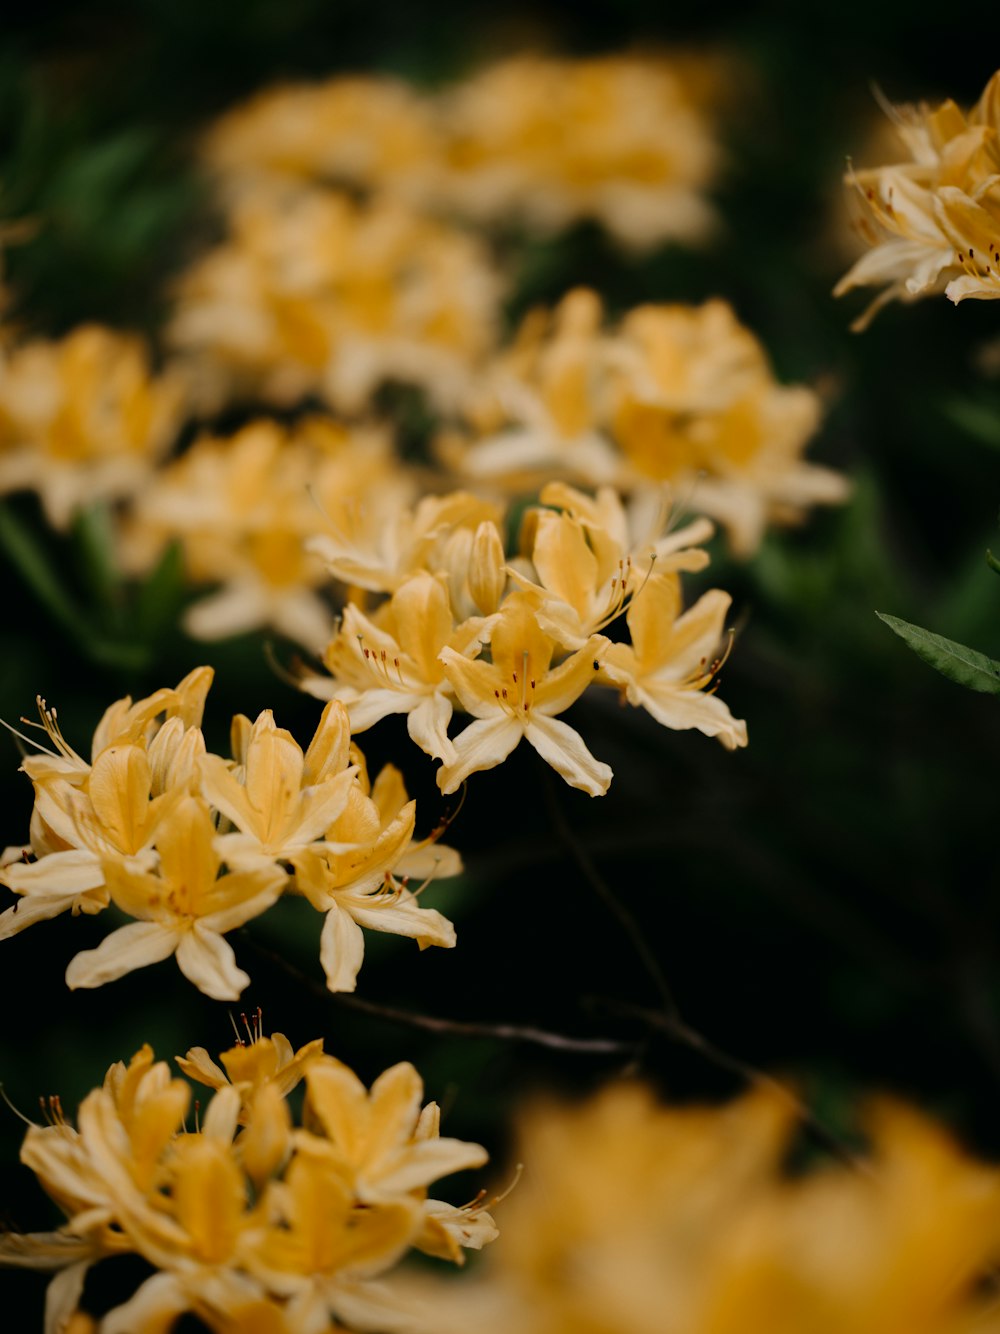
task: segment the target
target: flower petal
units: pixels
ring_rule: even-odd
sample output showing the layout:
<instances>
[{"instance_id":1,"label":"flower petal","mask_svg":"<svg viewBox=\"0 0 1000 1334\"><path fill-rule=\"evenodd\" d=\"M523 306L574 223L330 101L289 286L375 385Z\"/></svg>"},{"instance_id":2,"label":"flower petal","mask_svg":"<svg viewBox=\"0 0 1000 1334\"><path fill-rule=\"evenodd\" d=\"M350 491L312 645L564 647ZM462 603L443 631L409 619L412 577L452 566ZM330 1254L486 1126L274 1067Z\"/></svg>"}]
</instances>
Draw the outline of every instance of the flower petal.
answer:
<instances>
[{"instance_id":1,"label":"flower petal","mask_svg":"<svg viewBox=\"0 0 1000 1334\"><path fill-rule=\"evenodd\" d=\"M178 965L185 976L205 994L217 1000L236 1000L250 981L249 975L237 967L233 950L221 935L196 922L193 927L182 935L176 951Z\"/></svg>"},{"instance_id":2,"label":"flower petal","mask_svg":"<svg viewBox=\"0 0 1000 1334\"><path fill-rule=\"evenodd\" d=\"M613 771L608 765L595 759L589 751L578 733L561 720L541 715L534 715L525 730L526 739L536 750L569 784L594 796L605 795L613 776Z\"/></svg>"},{"instance_id":3,"label":"flower petal","mask_svg":"<svg viewBox=\"0 0 1000 1334\"><path fill-rule=\"evenodd\" d=\"M135 922L120 928L107 937L97 949L79 952L69 963L66 973L66 984L71 989L96 987L117 979L126 973L168 958L177 949L180 932L159 923Z\"/></svg>"},{"instance_id":4,"label":"flower petal","mask_svg":"<svg viewBox=\"0 0 1000 1334\"><path fill-rule=\"evenodd\" d=\"M364 943L363 932L350 914L335 904L327 911L321 935L320 958L326 977L329 991L355 991L357 976L364 957Z\"/></svg>"}]
</instances>

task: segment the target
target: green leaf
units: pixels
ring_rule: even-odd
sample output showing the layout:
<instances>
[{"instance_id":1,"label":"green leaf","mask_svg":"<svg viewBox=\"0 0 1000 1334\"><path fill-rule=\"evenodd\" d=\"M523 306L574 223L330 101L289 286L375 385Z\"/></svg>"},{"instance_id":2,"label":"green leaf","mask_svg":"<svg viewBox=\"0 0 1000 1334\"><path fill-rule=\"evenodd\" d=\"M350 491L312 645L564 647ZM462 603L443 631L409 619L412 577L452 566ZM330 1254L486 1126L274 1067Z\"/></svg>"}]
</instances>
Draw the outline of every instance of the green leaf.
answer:
<instances>
[{"instance_id":1,"label":"green leaf","mask_svg":"<svg viewBox=\"0 0 1000 1334\"><path fill-rule=\"evenodd\" d=\"M1000 695L1000 664L977 651L895 617L876 611L877 616L886 624L922 659L952 681L969 689L985 693Z\"/></svg>"},{"instance_id":2,"label":"green leaf","mask_svg":"<svg viewBox=\"0 0 1000 1334\"><path fill-rule=\"evenodd\" d=\"M986 557L988 566L996 573L1000 574L1000 562L993 555L991 551L987 548Z\"/></svg>"}]
</instances>

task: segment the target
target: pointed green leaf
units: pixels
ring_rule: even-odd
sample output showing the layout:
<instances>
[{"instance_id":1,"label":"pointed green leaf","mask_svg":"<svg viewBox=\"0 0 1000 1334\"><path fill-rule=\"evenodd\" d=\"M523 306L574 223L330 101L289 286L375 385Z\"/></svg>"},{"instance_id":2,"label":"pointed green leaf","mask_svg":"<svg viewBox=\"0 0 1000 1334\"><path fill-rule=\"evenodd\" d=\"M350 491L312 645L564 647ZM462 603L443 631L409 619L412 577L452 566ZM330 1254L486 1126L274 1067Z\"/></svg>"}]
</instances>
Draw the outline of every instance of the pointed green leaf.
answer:
<instances>
[{"instance_id":1,"label":"pointed green leaf","mask_svg":"<svg viewBox=\"0 0 1000 1334\"><path fill-rule=\"evenodd\" d=\"M987 548L986 557L988 566L996 573L1000 574L1000 562L993 555L991 551Z\"/></svg>"},{"instance_id":2,"label":"pointed green leaf","mask_svg":"<svg viewBox=\"0 0 1000 1334\"><path fill-rule=\"evenodd\" d=\"M877 616L895 632L919 657L955 683L976 691L1000 695L1000 664L977 651L895 617L876 611Z\"/></svg>"}]
</instances>

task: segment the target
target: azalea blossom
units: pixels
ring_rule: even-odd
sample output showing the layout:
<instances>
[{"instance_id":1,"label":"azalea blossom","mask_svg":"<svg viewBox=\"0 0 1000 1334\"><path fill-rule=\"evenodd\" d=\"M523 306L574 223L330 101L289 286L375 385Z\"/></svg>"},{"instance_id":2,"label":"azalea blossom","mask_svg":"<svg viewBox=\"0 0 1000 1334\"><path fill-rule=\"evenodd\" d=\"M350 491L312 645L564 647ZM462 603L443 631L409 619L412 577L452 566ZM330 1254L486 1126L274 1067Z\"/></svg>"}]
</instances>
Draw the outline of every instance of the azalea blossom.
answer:
<instances>
[{"instance_id":1,"label":"azalea blossom","mask_svg":"<svg viewBox=\"0 0 1000 1334\"><path fill-rule=\"evenodd\" d=\"M282 868L271 865L219 874L221 860L214 847L216 832L209 805L203 799L185 795L166 819L157 839L158 865L156 872L137 868L133 862L104 860L104 877L113 902L137 921L113 932L96 949L81 952L71 961L65 977L69 988L100 986L130 971L175 955L181 971L203 992L218 999L235 1000L251 979L238 967L224 934L263 912L275 902L285 886L286 876Z\"/></svg>"},{"instance_id":2,"label":"azalea blossom","mask_svg":"<svg viewBox=\"0 0 1000 1334\"><path fill-rule=\"evenodd\" d=\"M896 107L882 103L908 154L908 160L872 168L847 171L846 183L858 201L858 230L870 247L836 285L835 296L859 286L882 286L882 290L852 327L862 330L881 307L891 300L910 301L942 291L955 303L971 297L992 299L1000 289L1000 221L995 200L997 175L1000 170L1000 72L992 76L977 104L966 114L950 99L933 108L927 105Z\"/></svg>"},{"instance_id":3,"label":"azalea blossom","mask_svg":"<svg viewBox=\"0 0 1000 1334\"><path fill-rule=\"evenodd\" d=\"M237 1047L220 1058L237 1080L233 1084L202 1048L192 1050L181 1066L217 1089L193 1129L186 1123L192 1091L144 1046L127 1065L118 1062L79 1106L77 1130L64 1116L58 1099L49 1099L50 1124L29 1127L21 1156L67 1219L56 1232L0 1235L0 1265L53 1271L46 1302L46 1329L53 1334L93 1322L82 1306L87 1271L106 1257L135 1254L154 1270L128 1299L101 1318L101 1329L116 1334L167 1328L188 1312L219 1330L258 1328L295 1334L329 1328L331 1319L392 1334L434 1334L436 1311L395 1281L390 1271L410 1248L425 1245L431 1218L441 1216L460 1259L462 1235L447 1206L427 1199L428 1185L441 1175L486 1161L480 1146L440 1137L436 1104L421 1110L422 1082L409 1064L392 1067L368 1091L345 1065L321 1054L315 1041L295 1052L280 1034L267 1039L258 1031L249 1047ZM285 1097L304 1072L309 1085L303 1124L297 1127ZM469 1246L491 1240L489 1224L469 1218Z\"/></svg>"},{"instance_id":4,"label":"azalea blossom","mask_svg":"<svg viewBox=\"0 0 1000 1334\"><path fill-rule=\"evenodd\" d=\"M626 615L632 644L609 644L600 662L602 678L619 687L631 704L644 708L661 724L675 730L695 729L719 739L728 750L747 745L746 723L733 718L728 708L710 688L721 665L719 654L731 599L720 590L710 590L686 611L682 612L677 577L655 573L648 579L639 595L633 598Z\"/></svg>"},{"instance_id":5,"label":"azalea blossom","mask_svg":"<svg viewBox=\"0 0 1000 1334\"><path fill-rule=\"evenodd\" d=\"M445 672L463 708L476 719L454 738L455 760L444 763L438 772L438 784L444 793L454 792L471 773L499 765L523 738L568 782L593 796L605 793L613 776L610 767L594 758L577 732L556 717L578 698L594 678L607 643L601 636L592 636L583 647L555 667L551 666L556 643L541 629L529 595L515 592L506 598L492 628L490 644L491 661L467 658L448 647L440 653Z\"/></svg>"}]
</instances>

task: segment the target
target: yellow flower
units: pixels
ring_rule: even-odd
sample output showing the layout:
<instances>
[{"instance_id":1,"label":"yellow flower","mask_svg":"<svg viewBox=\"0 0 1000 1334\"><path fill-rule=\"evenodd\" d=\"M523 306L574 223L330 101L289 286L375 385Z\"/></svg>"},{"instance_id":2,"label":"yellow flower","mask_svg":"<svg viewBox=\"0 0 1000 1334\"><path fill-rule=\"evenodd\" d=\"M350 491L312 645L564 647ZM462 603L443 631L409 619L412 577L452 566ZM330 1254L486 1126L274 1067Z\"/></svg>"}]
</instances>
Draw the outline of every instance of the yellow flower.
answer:
<instances>
[{"instance_id":1,"label":"yellow flower","mask_svg":"<svg viewBox=\"0 0 1000 1334\"><path fill-rule=\"evenodd\" d=\"M994 298L1000 282L999 235L994 183L1000 167L1000 72L993 75L976 106L966 115L950 99L933 109L926 105L894 107L883 104L911 160L847 173L846 184L857 195L861 212L858 229L871 247L836 285L835 296L862 285L884 287L853 327L862 330L884 304L894 299L908 301L943 291L955 302L971 297Z\"/></svg>"},{"instance_id":2,"label":"yellow flower","mask_svg":"<svg viewBox=\"0 0 1000 1334\"><path fill-rule=\"evenodd\" d=\"M477 652L487 632L484 618L471 618L456 627L446 587L429 573L419 572L399 586L375 622L351 603L345 609L338 631L325 650L324 661L332 679L311 674L300 679L301 688L318 697L337 699L346 707L352 730L361 733L389 714L406 713L408 734L419 747L434 758L453 762L455 753L447 731L452 714L453 686L439 657L446 648L464 656Z\"/></svg>"},{"instance_id":3,"label":"yellow flower","mask_svg":"<svg viewBox=\"0 0 1000 1334\"><path fill-rule=\"evenodd\" d=\"M350 726L344 707L334 700L324 710L306 755L290 733L276 726L271 710L264 710L253 724L246 745L243 782L238 779L225 760L210 754L201 760L201 788L208 799L239 831L221 835L216 843L220 855L231 865L255 867L290 860L320 840L346 806L357 769L347 766Z\"/></svg>"},{"instance_id":4,"label":"yellow flower","mask_svg":"<svg viewBox=\"0 0 1000 1334\"><path fill-rule=\"evenodd\" d=\"M394 873L414 864L415 802L408 801L399 772L387 765L368 795L366 777L352 792L346 808L328 832L330 845L323 852L307 851L295 858L295 889L325 916L319 955L331 991L354 990L364 954L363 928L414 938L421 949L434 945L452 948L456 941L454 926L436 910L420 906L417 897ZM441 878L458 872L461 866L448 859L449 849L444 849L436 865L432 864L428 874Z\"/></svg>"},{"instance_id":5,"label":"yellow flower","mask_svg":"<svg viewBox=\"0 0 1000 1334\"><path fill-rule=\"evenodd\" d=\"M717 164L718 152L708 122L687 89L681 65L656 57L609 56L580 60L520 56L500 62L467 80L443 99L442 113L448 134L442 192L447 202L480 221L514 215L541 231L555 231L582 217L594 218L625 246L642 249L676 238L695 240L711 229L713 214L703 196Z\"/></svg>"},{"instance_id":6,"label":"yellow flower","mask_svg":"<svg viewBox=\"0 0 1000 1334\"><path fill-rule=\"evenodd\" d=\"M182 456L160 472L137 500L124 531L123 558L131 571L148 572L172 540L180 543L187 577L194 583L221 585L216 591L194 603L185 614L185 627L195 638L216 639L267 626L317 652L330 636L334 619L317 589L324 579L322 563L307 550L307 541L322 529L322 510L330 506L357 507L370 493L409 496L409 485L398 470L387 434L373 428L349 430L315 417L290 428L266 420L253 421L228 438L201 436Z\"/></svg>"},{"instance_id":7,"label":"yellow flower","mask_svg":"<svg viewBox=\"0 0 1000 1334\"><path fill-rule=\"evenodd\" d=\"M410 196L423 193L422 183L436 156L436 140L428 103L401 81L383 77L339 77L322 83L285 85L266 90L222 116L206 136L204 159L228 196L266 185L278 189L315 180L338 182Z\"/></svg>"},{"instance_id":8,"label":"yellow flower","mask_svg":"<svg viewBox=\"0 0 1000 1334\"><path fill-rule=\"evenodd\" d=\"M682 614L677 576L653 574L633 599L626 614L632 643L609 645L601 659L602 677L619 687L632 705L645 708L660 724L678 731L693 728L719 739L728 750L747 745L746 723L733 718L727 706L709 688L721 664L718 657L731 598L720 590L710 590Z\"/></svg>"},{"instance_id":9,"label":"yellow flower","mask_svg":"<svg viewBox=\"0 0 1000 1334\"><path fill-rule=\"evenodd\" d=\"M358 413L385 379L421 385L441 407L451 405L467 383L474 364L492 345L500 298L500 282L483 243L456 228L413 212L389 197L361 204L336 191L305 187L288 195L254 191L236 201L229 217L231 236L192 267L177 286L177 309L169 332L173 345L194 363L203 380L206 405L217 409L229 396L252 387L255 397L285 405L314 393L342 412Z\"/></svg>"},{"instance_id":10,"label":"yellow flower","mask_svg":"<svg viewBox=\"0 0 1000 1334\"><path fill-rule=\"evenodd\" d=\"M199 1047L182 1064L218 1089L192 1131L185 1122L191 1090L144 1046L127 1066L118 1062L80 1105L77 1130L65 1121L57 1099L49 1099L50 1125L30 1126L21 1156L68 1218L56 1233L0 1235L0 1265L56 1271L47 1295L47 1331L93 1327L79 1307L88 1268L103 1257L133 1253L155 1269L128 1300L101 1318L101 1330L116 1334L168 1329L188 1311L216 1330L279 1334L305 1334L331 1328L331 1320L391 1334L434 1334L435 1312L385 1274L407 1250L423 1243L430 1219L449 1208L426 1199L427 1186L437 1175L485 1161L481 1147L440 1138L435 1104L420 1112L422 1086L411 1066L394 1066L368 1092L344 1065L320 1054L314 1041L294 1055L287 1041L258 1035L250 1046L223 1054L234 1085ZM285 1096L304 1069L310 1084L305 1115L308 1128L295 1129ZM469 1221L469 1246L488 1240L486 1227ZM461 1246L464 1229L448 1217L449 1237ZM313 1081L313 1068L328 1072Z\"/></svg>"},{"instance_id":11,"label":"yellow flower","mask_svg":"<svg viewBox=\"0 0 1000 1334\"><path fill-rule=\"evenodd\" d=\"M142 341L93 325L78 328L59 342L34 341L17 348L0 362L0 494L25 488L37 491L51 525L66 528L75 510L98 499L115 498L132 493L151 471L179 428L183 394L181 381L174 372L154 380Z\"/></svg>"},{"instance_id":12,"label":"yellow flower","mask_svg":"<svg viewBox=\"0 0 1000 1334\"><path fill-rule=\"evenodd\" d=\"M295 1052L285 1034L273 1033L268 1037L257 1031L249 1045L241 1041L220 1055L221 1067L212 1060L204 1047L192 1047L183 1058L177 1057L177 1064L186 1075L215 1089L220 1089L231 1083L238 1088L246 1104L266 1085L274 1085L284 1097L300 1082L309 1061L322 1052L323 1040L318 1038Z\"/></svg>"},{"instance_id":13,"label":"yellow flower","mask_svg":"<svg viewBox=\"0 0 1000 1334\"><path fill-rule=\"evenodd\" d=\"M465 711L476 718L452 741L456 758L438 771L438 783L444 793L454 792L471 773L495 767L505 759L523 738L570 784L594 796L605 793L612 778L611 768L593 758L578 733L555 716L569 707L594 679L607 642L599 636L592 636L583 647L552 669L555 642L541 629L529 594L515 593L507 596L493 625L490 645L491 661L471 660L447 647L440 654L445 673Z\"/></svg>"},{"instance_id":14,"label":"yellow flower","mask_svg":"<svg viewBox=\"0 0 1000 1334\"><path fill-rule=\"evenodd\" d=\"M219 875L220 858L215 849L215 825L206 801L185 795L162 823L157 835L158 871L140 870L134 862L103 860L103 870L108 889L115 904L138 921L113 931L96 949L78 953L67 967L66 980L70 988L99 986L136 969L175 955L179 968L201 991L217 999L236 1000L250 978L236 966L233 952L223 934L265 911L278 899L287 878L282 868L269 865Z\"/></svg>"},{"instance_id":15,"label":"yellow flower","mask_svg":"<svg viewBox=\"0 0 1000 1334\"><path fill-rule=\"evenodd\" d=\"M562 483L551 483L541 491L540 500L547 508L528 511L522 535L538 582L512 566L510 573L515 582L533 596L540 626L567 649L580 649L589 637L609 626L623 611L654 568L659 573L703 569L708 563L708 554L693 544L707 540L714 531L706 519L669 534L660 535L667 511L665 493L645 493L654 502L653 511L640 517L643 532L632 533L630 515L613 488L601 488L595 500Z\"/></svg>"}]
</instances>

